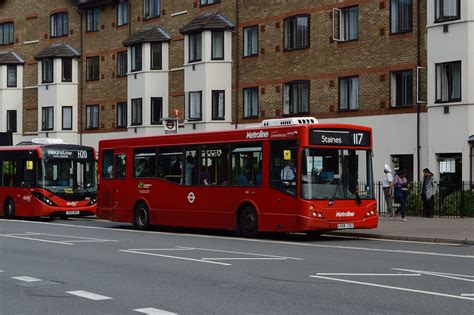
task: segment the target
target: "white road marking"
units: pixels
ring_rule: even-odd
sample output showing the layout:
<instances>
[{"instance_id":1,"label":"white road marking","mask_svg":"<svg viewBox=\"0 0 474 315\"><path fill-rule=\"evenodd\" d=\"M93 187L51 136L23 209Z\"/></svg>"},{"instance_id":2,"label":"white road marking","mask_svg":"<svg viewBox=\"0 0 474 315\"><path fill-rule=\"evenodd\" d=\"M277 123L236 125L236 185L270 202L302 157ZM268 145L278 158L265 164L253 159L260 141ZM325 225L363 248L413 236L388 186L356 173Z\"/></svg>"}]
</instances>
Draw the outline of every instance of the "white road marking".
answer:
<instances>
[{"instance_id":1,"label":"white road marking","mask_svg":"<svg viewBox=\"0 0 474 315\"><path fill-rule=\"evenodd\" d=\"M209 261L205 261L200 259L196 259L181 257L166 255L157 254L153 253L142 252L138 251L126 250L119 250L120 252L124 252L138 254L146 255L155 256L161 257L174 259L191 261L205 263L222 265L226 266L230 266L232 264L224 263Z\"/></svg>"},{"instance_id":2,"label":"white road marking","mask_svg":"<svg viewBox=\"0 0 474 315\"><path fill-rule=\"evenodd\" d=\"M299 243L287 241L279 241L255 239L250 239L231 237L201 235L185 233L160 232L156 231L121 230L117 229L102 227L87 226L66 224L46 222L23 221L17 220L8 220L0 219L0 223L2 221L16 223L35 224L54 225L68 227L88 229L103 230L118 232L150 234L157 235L172 235L186 237L199 238L216 239L229 240L241 242L256 242L260 243L283 244L295 246L315 247L324 248L341 249L365 251L384 252L395 254L402 254L425 255L459 258L470 259L474 259L474 255L464 255L448 254L432 252L415 251L383 249L360 247L325 245L306 243ZM439 243L430 243L430 245L442 245ZM460 246L456 244L446 244L452 246ZM407 241L407 242L416 244L421 242L411 242ZM370 240L376 240L375 238ZM390 241L389 239L384 241Z\"/></svg>"},{"instance_id":3,"label":"white road marking","mask_svg":"<svg viewBox=\"0 0 474 315\"><path fill-rule=\"evenodd\" d=\"M244 252L232 251L221 250L211 249L188 247L182 247L178 246L178 248L186 248L196 250L208 251L213 252L218 252L235 254L246 255L257 256L273 258L280 258L296 260L304 260L300 258L289 257L261 254Z\"/></svg>"},{"instance_id":4,"label":"white road marking","mask_svg":"<svg viewBox=\"0 0 474 315\"><path fill-rule=\"evenodd\" d=\"M77 291L67 291L66 293L77 296L92 300L98 301L99 300L106 300L111 299L113 298L109 297L93 293L87 291L79 290Z\"/></svg>"},{"instance_id":5,"label":"white road marking","mask_svg":"<svg viewBox=\"0 0 474 315\"><path fill-rule=\"evenodd\" d=\"M74 245L74 244L66 242L56 241L46 240L34 238L28 237L19 236L9 235L0 234L0 236L11 238L21 239L30 240L42 242L58 244L67 245Z\"/></svg>"},{"instance_id":6,"label":"white road marking","mask_svg":"<svg viewBox=\"0 0 474 315\"><path fill-rule=\"evenodd\" d=\"M474 282L474 279L466 279L461 277L453 276L452 276L448 274L443 274L435 272L425 271L415 270L396 268L391 268L394 270L405 271L410 272L414 272L421 273L421 274L434 276L452 279L470 282Z\"/></svg>"},{"instance_id":7,"label":"white road marking","mask_svg":"<svg viewBox=\"0 0 474 315\"><path fill-rule=\"evenodd\" d=\"M27 276L19 276L17 277L10 277L13 279L26 282L35 282L44 281L40 279Z\"/></svg>"},{"instance_id":8,"label":"white road marking","mask_svg":"<svg viewBox=\"0 0 474 315\"><path fill-rule=\"evenodd\" d=\"M375 238L356 236L357 235L351 236L343 235L329 234L325 234L323 231L323 234L333 238L358 239L382 242L405 243L413 243L418 244L435 245L454 246L458 247L461 245L454 243L432 242L424 241L413 241L405 240L387 239ZM300 233L296 233L294 234L298 234Z\"/></svg>"},{"instance_id":9,"label":"white road marking","mask_svg":"<svg viewBox=\"0 0 474 315\"><path fill-rule=\"evenodd\" d=\"M387 274L379 273L381 274L373 273L317 273L317 275L324 276L421 276L421 274L412 274L414 273L406 274L399 273L395 274Z\"/></svg>"},{"instance_id":10,"label":"white road marking","mask_svg":"<svg viewBox=\"0 0 474 315\"><path fill-rule=\"evenodd\" d=\"M228 260L287 260L287 258L283 257L250 257L244 258L231 257L227 258L200 258L203 260L209 261Z\"/></svg>"},{"instance_id":11,"label":"white road marking","mask_svg":"<svg viewBox=\"0 0 474 315\"><path fill-rule=\"evenodd\" d=\"M67 235L50 234L46 233L35 233L35 235L41 235L58 237L62 237L74 239L75 240L65 240L63 241L70 242L80 242L80 240L89 241L108 242L120 242L117 240L110 240L97 238L83 237ZM32 232L27 232L30 233ZM10 235L12 234L7 234Z\"/></svg>"},{"instance_id":12,"label":"white road marking","mask_svg":"<svg viewBox=\"0 0 474 315\"><path fill-rule=\"evenodd\" d=\"M141 313L152 315L173 315L178 314L154 308L142 308L140 309L134 309L134 311Z\"/></svg>"},{"instance_id":13,"label":"white road marking","mask_svg":"<svg viewBox=\"0 0 474 315\"><path fill-rule=\"evenodd\" d=\"M334 281L357 284L362 285L377 287L395 290L403 291L412 292L430 295L446 297L451 298L467 300L474 301L474 298L469 297L452 295L429 291L418 290L406 288L391 286L383 285L379 284L371 283L356 281L341 279L322 276L312 275L309 276L312 278L316 278Z\"/></svg>"},{"instance_id":14,"label":"white road marking","mask_svg":"<svg viewBox=\"0 0 474 315\"><path fill-rule=\"evenodd\" d=\"M4 270L0 270L0 273L4 272Z\"/></svg>"},{"instance_id":15,"label":"white road marking","mask_svg":"<svg viewBox=\"0 0 474 315\"><path fill-rule=\"evenodd\" d=\"M474 296L474 294L461 294L461 296L465 296L469 297L470 296Z\"/></svg>"}]
</instances>

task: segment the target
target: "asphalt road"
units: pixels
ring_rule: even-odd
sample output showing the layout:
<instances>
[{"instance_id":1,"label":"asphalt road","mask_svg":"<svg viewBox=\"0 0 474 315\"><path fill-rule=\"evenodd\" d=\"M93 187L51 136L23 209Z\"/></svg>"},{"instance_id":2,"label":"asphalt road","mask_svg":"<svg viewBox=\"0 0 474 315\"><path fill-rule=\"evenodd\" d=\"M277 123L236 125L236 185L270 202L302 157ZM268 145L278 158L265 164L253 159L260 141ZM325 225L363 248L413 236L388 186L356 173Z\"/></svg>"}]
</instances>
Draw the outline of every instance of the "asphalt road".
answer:
<instances>
[{"instance_id":1,"label":"asphalt road","mask_svg":"<svg viewBox=\"0 0 474 315\"><path fill-rule=\"evenodd\" d=\"M325 237L311 240L302 235L268 235L258 239L244 239L227 232L177 229L159 229L143 232L134 231L126 224L78 219L66 221L12 221L0 220L0 314L287 314L472 314L474 307L474 247L470 246Z\"/></svg>"}]
</instances>

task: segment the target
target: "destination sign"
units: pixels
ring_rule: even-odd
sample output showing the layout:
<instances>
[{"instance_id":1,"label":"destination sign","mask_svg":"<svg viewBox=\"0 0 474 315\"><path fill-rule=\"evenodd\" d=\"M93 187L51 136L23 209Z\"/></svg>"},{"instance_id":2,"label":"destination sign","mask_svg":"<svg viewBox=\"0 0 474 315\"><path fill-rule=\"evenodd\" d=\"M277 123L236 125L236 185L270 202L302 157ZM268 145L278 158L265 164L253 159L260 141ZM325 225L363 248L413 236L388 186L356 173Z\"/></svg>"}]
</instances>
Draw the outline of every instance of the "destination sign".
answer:
<instances>
[{"instance_id":1,"label":"destination sign","mask_svg":"<svg viewBox=\"0 0 474 315\"><path fill-rule=\"evenodd\" d=\"M324 130L320 129L311 129L310 132L310 144L315 145L340 146L361 146L366 147L370 145L370 133L367 131L354 130L340 129L328 129Z\"/></svg>"},{"instance_id":2,"label":"destination sign","mask_svg":"<svg viewBox=\"0 0 474 315\"><path fill-rule=\"evenodd\" d=\"M48 159L70 159L89 160L94 160L93 150L85 148L79 148L75 149L55 147L47 148L43 148L43 155Z\"/></svg>"}]
</instances>

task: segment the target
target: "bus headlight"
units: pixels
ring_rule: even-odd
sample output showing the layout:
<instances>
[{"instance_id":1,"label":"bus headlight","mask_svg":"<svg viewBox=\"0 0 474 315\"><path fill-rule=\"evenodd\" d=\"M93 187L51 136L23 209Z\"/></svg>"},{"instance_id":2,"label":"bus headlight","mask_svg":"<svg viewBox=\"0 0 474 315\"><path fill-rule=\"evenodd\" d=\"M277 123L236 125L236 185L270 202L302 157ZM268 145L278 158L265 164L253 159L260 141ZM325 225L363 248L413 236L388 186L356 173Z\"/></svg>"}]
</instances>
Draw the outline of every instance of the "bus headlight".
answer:
<instances>
[{"instance_id":1,"label":"bus headlight","mask_svg":"<svg viewBox=\"0 0 474 315\"><path fill-rule=\"evenodd\" d=\"M34 196L39 200L45 204L49 206L57 206L56 204L45 196L40 193L36 192L32 192L33 196Z\"/></svg>"},{"instance_id":2,"label":"bus headlight","mask_svg":"<svg viewBox=\"0 0 474 315\"><path fill-rule=\"evenodd\" d=\"M94 197L91 197L89 204L89 205L93 205L97 203L97 199L94 195Z\"/></svg>"}]
</instances>

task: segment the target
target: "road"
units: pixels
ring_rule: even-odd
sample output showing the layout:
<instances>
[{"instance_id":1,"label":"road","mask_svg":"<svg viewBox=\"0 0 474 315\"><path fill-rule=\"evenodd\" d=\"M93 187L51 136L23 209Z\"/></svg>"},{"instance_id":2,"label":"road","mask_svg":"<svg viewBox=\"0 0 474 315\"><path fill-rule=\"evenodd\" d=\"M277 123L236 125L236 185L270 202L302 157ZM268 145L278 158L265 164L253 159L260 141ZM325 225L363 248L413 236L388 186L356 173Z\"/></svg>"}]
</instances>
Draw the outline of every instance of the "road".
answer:
<instances>
[{"instance_id":1,"label":"road","mask_svg":"<svg viewBox=\"0 0 474 315\"><path fill-rule=\"evenodd\" d=\"M175 229L155 229L151 231L133 231L130 225L96 220L77 219L65 221L52 221L0 220L0 314L307 314L379 314L383 313L398 314L471 314L474 307L474 247L469 246L328 237L309 239L302 235L267 235L258 239L239 238L228 232Z\"/></svg>"}]
</instances>

